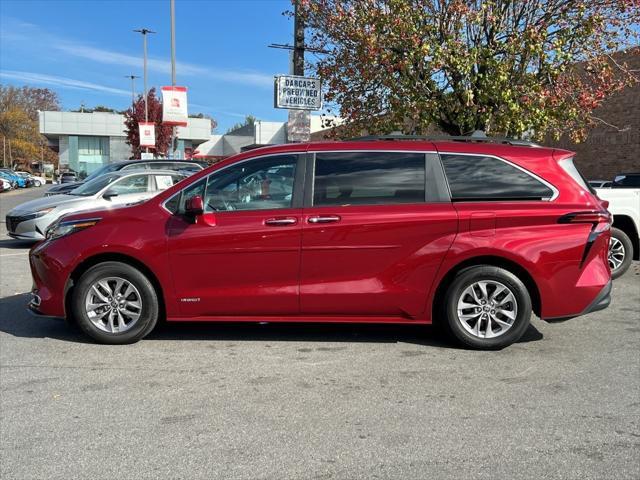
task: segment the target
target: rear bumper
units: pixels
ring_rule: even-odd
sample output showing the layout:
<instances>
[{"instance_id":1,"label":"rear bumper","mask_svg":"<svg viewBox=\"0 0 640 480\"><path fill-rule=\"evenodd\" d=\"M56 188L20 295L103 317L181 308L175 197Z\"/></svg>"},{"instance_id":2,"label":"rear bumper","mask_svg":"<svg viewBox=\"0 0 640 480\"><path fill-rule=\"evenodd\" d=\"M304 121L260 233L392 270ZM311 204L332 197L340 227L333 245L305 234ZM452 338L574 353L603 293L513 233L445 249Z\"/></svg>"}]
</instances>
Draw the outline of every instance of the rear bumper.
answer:
<instances>
[{"instance_id":1,"label":"rear bumper","mask_svg":"<svg viewBox=\"0 0 640 480\"><path fill-rule=\"evenodd\" d=\"M611 301L612 281L610 280L601 290L593 301L589 304L585 310L578 314L560 317L544 318L544 320L552 322L566 320L598 311L605 309L610 305Z\"/></svg>"}]
</instances>

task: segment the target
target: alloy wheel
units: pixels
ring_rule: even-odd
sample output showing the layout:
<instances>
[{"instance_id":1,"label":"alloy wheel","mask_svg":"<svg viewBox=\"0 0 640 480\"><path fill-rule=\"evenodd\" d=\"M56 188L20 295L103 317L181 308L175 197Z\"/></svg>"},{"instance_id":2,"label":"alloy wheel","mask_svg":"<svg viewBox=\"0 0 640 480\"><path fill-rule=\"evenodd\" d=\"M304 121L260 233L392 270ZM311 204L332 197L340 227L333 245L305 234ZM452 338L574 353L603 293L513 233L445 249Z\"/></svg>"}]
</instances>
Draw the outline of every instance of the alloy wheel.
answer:
<instances>
[{"instance_id":1,"label":"alloy wheel","mask_svg":"<svg viewBox=\"0 0 640 480\"><path fill-rule=\"evenodd\" d=\"M608 255L608 259L609 265L611 270L614 271L620 267L624 262L626 253L624 245L621 241L614 237L611 237L609 245Z\"/></svg>"},{"instance_id":2,"label":"alloy wheel","mask_svg":"<svg viewBox=\"0 0 640 480\"><path fill-rule=\"evenodd\" d=\"M516 298L512 291L505 285L499 282L491 280L482 280L473 283L464 289L458 300L457 307L457 316L460 323L468 333L478 338L493 338L503 335L512 327L517 317L518 307Z\"/></svg>"},{"instance_id":3,"label":"alloy wheel","mask_svg":"<svg viewBox=\"0 0 640 480\"><path fill-rule=\"evenodd\" d=\"M118 277L107 277L95 281L88 290L85 299L85 312L92 323L99 329L108 333L122 333L133 327L140 318L142 311L142 299L139 291L132 283L125 279Z\"/></svg>"}]
</instances>

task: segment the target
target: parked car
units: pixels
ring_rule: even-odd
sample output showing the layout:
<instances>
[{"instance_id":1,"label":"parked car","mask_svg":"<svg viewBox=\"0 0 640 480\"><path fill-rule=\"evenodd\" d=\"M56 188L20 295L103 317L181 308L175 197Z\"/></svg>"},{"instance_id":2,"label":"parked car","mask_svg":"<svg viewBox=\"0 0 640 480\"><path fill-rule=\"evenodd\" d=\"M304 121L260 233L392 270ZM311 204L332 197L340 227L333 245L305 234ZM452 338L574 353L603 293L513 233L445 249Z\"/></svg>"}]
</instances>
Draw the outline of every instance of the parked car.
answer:
<instances>
[{"instance_id":1,"label":"parked car","mask_svg":"<svg viewBox=\"0 0 640 480\"><path fill-rule=\"evenodd\" d=\"M607 208L613 216L613 225L609 250L609 263L612 273L612 278L617 278L623 275L629 268L633 259L640 260L640 188L607 188L596 190L598 197L608 202Z\"/></svg>"},{"instance_id":2,"label":"parked car","mask_svg":"<svg viewBox=\"0 0 640 480\"><path fill-rule=\"evenodd\" d=\"M131 160L112 163L105 165L88 176L83 182L67 183L54 186L47 191L45 195L50 196L69 192L84 182L90 181L100 176L111 172L123 170L149 169L172 170L191 174L201 170L208 165L204 162L192 161L168 160L156 159L158 160Z\"/></svg>"},{"instance_id":3,"label":"parked car","mask_svg":"<svg viewBox=\"0 0 640 480\"><path fill-rule=\"evenodd\" d=\"M0 178L0 192L3 192L8 191L12 189L12 187L11 183L7 180L3 178Z\"/></svg>"},{"instance_id":4,"label":"parked car","mask_svg":"<svg viewBox=\"0 0 640 480\"><path fill-rule=\"evenodd\" d=\"M607 188L611 187L612 183L612 181L602 180L592 180L588 181L588 183L591 187L596 188Z\"/></svg>"},{"instance_id":5,"label":"parked car","mask_svg":"<svg viewBox=\"0 0 640 480\"><path fill-rule=\"evenodd\" d=\"M17 171L16 174L21 176L26 179L31 180L32 184L32 186L37 187L39 187L45 184L46 184L46 179L43 177L26 172L22 171Z\"/></svg>"},{"instance_id":6,"label":"parked car","mask_svg":"<svg viewBox=\"0 0 640 480\"><path fill-rule=\"evenodd\" d=\"M43 315L72 318L86 333L101 343L126 344L147 336L161 316L171 321L362 322L409 324L441 323L466 347L489 349L502 348L518 340L528 327L532 311L545 320L564 319L606 308L610 301L611 281L607 258L611 217L574 167L572 152L532 146L521 141L468 138L439 141L382 138L343 142L279 145L252 150L235 156L199 172L144 203L125 208L66 215L47 229L47 240L30 250L30 260L34 283L32 309Z\"/></svg>"},{"instance_id":7,"label":"parked car","mask_svg":"<svg viewBox=\"0 0 640 480\"><path fill-rule=\"evenodd\" d=\"M8 235L14 238L33 240L44 240L47 227L61 216L67 213L122 206L146 200L183 179L185 176L173 171L151 170L149 171L129 171L113 172L83 184L74 190L68 195L61 195L41 198L24 203L11 210L6 217L6 226Z\"/></svg>"},{"instance_id":8,"label":"parked car","mask_svg":"<svg viewBox=\"0 0 640 480\"><path fill-rule=\"evenodd\" d=\"M73 172L62 172L59 177L60 184L76 183L78 180L77 174Z\"/></svg>"},{"instance_id":9,"label":"parked car","mask_svg":"<svg viewBox=\"0 0 640 480\"><path fill-rule=\"evenodd\" d=\"M613 188L640 188L640 173L623 173L616 176L611 186Z\"/></svg>"},{"instance_id":10,"label":"parked car","mask_svg":"<svg viewBox=\"0 0 640 480\"><path fill-rule=\"evenodd\" d=\"M16 174L12 171L7 169L2 169L4 170L0 170L0 178L7 180L12 184L13 188L27 188L27 181L22 177Z\"/></svg>"}]
</instances>

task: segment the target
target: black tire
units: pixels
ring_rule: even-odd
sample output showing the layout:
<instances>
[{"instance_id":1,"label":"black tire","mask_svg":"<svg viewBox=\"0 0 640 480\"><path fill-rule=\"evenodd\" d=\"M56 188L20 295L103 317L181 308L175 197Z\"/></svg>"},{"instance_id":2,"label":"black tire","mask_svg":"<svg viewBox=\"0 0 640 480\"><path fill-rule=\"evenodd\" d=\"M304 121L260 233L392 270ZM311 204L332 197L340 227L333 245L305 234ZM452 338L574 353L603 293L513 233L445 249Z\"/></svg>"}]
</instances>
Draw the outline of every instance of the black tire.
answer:
<instances>
[{"instance_id":1,"label":"black tire","mask_svg":"<svg viewBox=\"0 0 640 480\"><path fill-rule=\"evenodd\" d=\"M158 298L155 289L147 277L136 268L121 262L110 261L98 264L87 270L80 278L72 293L71 303L72 315L78 326L88 335L100 343L107 344L128 344L137 342L153 330L158 320L159 308ZM141 297L142 305L140 316L131 328L121 333L113 333L104 331L99 328L90 320L84 305L86 296L94 283L109 277L119 277L131 283L138 291Z\"/></svg>"},{"instance_id":2,"label":"black tire","mask_svg":"<svg viewBox=\"0 0 640 480\"><path fill-rule=\"evenodd\" d=\"M524 283L515 275L509 271L501 268L487 265L480 265L464 269L455 276L445 295L443 312L446 318L446 326L449 333L464 346L475 349L488 350L501 349L519 340L529 326L532 310L531 297ZM504 333L492 338L481 338L471 333L464 328L462 322L458 317L458 302L464 291L473 284L480 281L489 281L498 282L508 288L514 296L517 306L517 311L510 328L506 329ZM500 326L494 322L494 326Z\"/></svg>"},{"instance_id":3,"label":"black tire","mask_svg":"<svg viewBox=\"0 0 640 480\"><path fill-rule=\"evenodd\" d=\"M610 242L609 249L609 265L611 269L611 275L612 279L616 279L623 275L628 270L631 265L633 256L633 245L631 240L624 231L617 228L611 228L611 234L612 240L614 239L621 243L622 248L623 262L615 269L611 260L613 242Z\"/></svg>"}]
</instances>

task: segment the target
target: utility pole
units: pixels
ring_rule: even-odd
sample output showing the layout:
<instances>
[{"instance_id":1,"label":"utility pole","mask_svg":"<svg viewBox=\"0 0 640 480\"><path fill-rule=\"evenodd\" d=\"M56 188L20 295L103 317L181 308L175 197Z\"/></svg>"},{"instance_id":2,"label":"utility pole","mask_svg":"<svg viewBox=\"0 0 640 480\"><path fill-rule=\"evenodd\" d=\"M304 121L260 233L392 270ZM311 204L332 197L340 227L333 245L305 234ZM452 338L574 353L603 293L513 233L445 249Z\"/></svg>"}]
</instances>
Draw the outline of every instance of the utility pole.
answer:
<instances>
[{"instance_id":1,"label":"utility pole","mask_svg":"<svg viewBox=\"0 0 640 480\"><path fill-rule=\"evenodd\" d=\"M305 27L299 11L299 6L300 0L296 0L294 4L294 37L292 74L298 76L304 76L305 31ZM308 142L310 139L310 112L307 110L289 110L288 114L287 135L289 141L301 142Z\"/></svg>"},{"instance_id":2,"label":"utility pole","mask_svg":"<svg viewBox=\"0 0 640 480\"><path fill-rule=\"evenodd\" d=\"M148 122L148 109L147 78L147 35L155 33L157 32L144 28L140 29L134 30L134 32L141 33L143 37L143 74L144 94L145 116L145 122ZM146 152L148 153L149 149L146 146Z\"/></svg>"},{"instance_id":3,"label":"utility pole","mask_svg":"<svg viewBox=\"0 0 640 480\"><path fill-rule=\"evenodd\" d=\"M328 51L321 49L312 48L305 46L305 25L300 10L300 0L295 0L294 5L294 40L293 45L285 44L270 44L268 48L277 48L292 51L293 55L290 65L289 74L297 76L304 76L304 57L305 51L327 55ZM288 113L287 134L289 142L307 142L310 138L310 112L307 110L298 110L290 109Z\"/></svg>"},{"instance_id":4,"label":"utility pole","mask_svg":"<svg viewBox=\"0 0 640 480\"><path fill-rule=\"evenodd\" d=\"M299 13L299 0L296 0L294 6L294 37L293 60L293 75L304 76L305 30L304 23Z\"/></svg>"},{"instance_id":5,"label":"utility pole","mask_svg":"<svg viewBox=\"0 0 640 480\"><path fill-rule=\"evenodd\" d=\"M133 106L135 103L135 79L140 78L139 76L131 75L126 75L125 78L129 78L131 81L132 104Z\"/></svg>"},{"instance_id":6,"label":"utility pole","mask_svg":"<svg viewBox=\"0 0 640 480\"><path fill-rule=\"evenodd\" d=\"M171 41L171 76L172 86L176 86L176 69L175 46L175 0L170 0L170 19ZM174 158L175 154L176 131L176 127L172 125L171 145L170 143L171 158Z\"/></svg>"}]
</instances>

